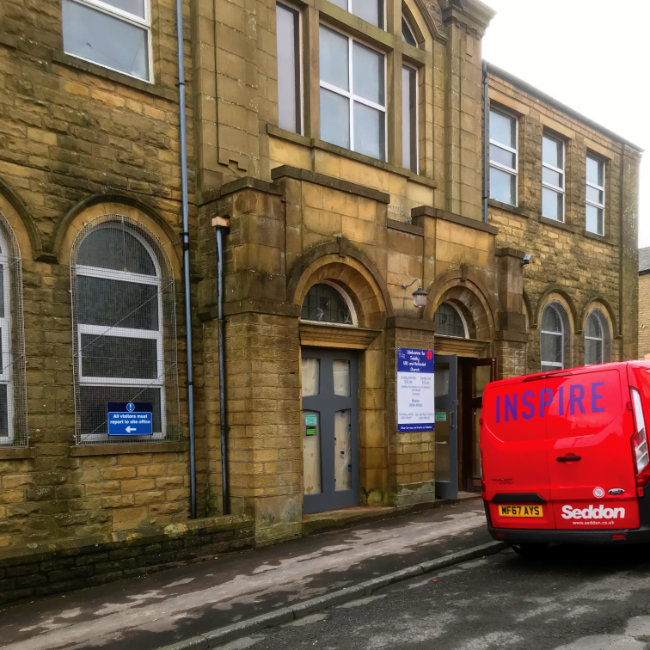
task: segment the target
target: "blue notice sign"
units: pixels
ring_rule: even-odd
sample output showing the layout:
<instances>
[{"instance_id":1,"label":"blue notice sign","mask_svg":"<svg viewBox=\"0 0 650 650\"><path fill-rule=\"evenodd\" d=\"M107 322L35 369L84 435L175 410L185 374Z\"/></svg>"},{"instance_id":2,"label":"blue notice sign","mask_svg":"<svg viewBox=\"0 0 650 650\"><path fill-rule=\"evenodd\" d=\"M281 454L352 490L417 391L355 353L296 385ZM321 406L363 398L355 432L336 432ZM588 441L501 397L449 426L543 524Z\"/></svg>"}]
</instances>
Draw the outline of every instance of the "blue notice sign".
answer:
<instances>
[{"instance_id":1,"label":"blue notice sign","mask_svg":"<svg viewBox=\"0 0 650 650\"><path fill-rule=\"evenodd\" d=\"M434 390L434 356L432 350L398 348L397 353L397 423L399 432L409 432L432 431L435 427Z\"/></svg>"},{"instance_id":2,"label":"blue notice sign","mask_svg":"<svg viewBox=\"0 0 650 650\"><path fill-rule=\"evenodd\" d=\"M133 435L152 435L153 432L152 403L140 403L136 402L118 403L107 403L108 436Z\"/></svg>"}]
</instances>

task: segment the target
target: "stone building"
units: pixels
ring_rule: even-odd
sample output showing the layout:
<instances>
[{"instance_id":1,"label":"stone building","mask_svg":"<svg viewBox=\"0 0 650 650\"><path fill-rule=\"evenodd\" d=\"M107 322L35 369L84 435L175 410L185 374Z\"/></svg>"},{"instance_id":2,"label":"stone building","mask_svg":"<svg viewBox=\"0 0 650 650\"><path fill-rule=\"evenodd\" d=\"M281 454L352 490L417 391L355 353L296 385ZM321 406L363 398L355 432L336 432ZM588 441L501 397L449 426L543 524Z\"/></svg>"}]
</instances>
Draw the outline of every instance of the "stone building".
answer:
<instances>
[{"instance_id":1,"label":"stone building","mask_svg":"<svg viewBox=\"0 0 650 650\"><path fill-rule=\"evenodd\" d=\"M407 506L476 489L480 482L477 444L482 387L491 378L637 356L636 236L638 148L481 59L481 40L493 12L478 0L328 0L183 1L187 147L181 141L175 3L171 0L123 2L5 0L0 7L0 215L3 274L0 409L0 584L17 596L54 590L78 580L99 581L212 548L280 540L301 534L309 514L353 506ZM398 412L398 354L414 350L430 354L435 370L435 425L404 426ZM180 160L187 151L187 187ZM31 562L32 581L20 577Z\"/></svg>"},{"instance_id":2,"label":"stone building","mask_svg":"<svg viewBox=\"0 0 650 650\"><path fill-rule=\"evenodd\" d=\"M639 278L638 282L639 290L639 300L638 311L639 327L638 350L640 358L650 358L650 247L646 247L639 249L639 264L638 268Z\"/></svg>"}]
</instances>

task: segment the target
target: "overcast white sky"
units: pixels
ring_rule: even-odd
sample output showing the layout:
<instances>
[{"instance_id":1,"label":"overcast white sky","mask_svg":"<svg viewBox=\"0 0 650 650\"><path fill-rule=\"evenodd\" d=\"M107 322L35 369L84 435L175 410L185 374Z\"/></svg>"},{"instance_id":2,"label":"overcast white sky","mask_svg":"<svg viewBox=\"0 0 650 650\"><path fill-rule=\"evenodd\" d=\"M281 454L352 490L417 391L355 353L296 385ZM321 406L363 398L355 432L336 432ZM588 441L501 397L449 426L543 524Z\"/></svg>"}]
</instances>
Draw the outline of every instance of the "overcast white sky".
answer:
<instances>
[{"instance_id":1,"label":"overcast white sky","mask_svg":"<svg viewBox=\"0 0 650 650\"><path fill-rule=\"evenodd\" d=\"M639 247L650 246L650 73L650 37L648 33L650 22L650 0L482 0L497 12L490 23L483 41L483 58L519 78L643 149L640 179Z\"/></svg>"}]
</instances>

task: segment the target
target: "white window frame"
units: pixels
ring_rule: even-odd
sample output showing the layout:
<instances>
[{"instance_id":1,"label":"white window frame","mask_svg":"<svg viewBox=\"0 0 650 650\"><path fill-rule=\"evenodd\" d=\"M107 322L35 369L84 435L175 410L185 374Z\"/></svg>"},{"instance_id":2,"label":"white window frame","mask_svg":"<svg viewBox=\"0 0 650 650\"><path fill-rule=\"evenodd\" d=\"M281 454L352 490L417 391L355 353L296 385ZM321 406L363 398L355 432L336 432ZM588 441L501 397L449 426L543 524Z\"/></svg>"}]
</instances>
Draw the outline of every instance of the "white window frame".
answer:
<instances>
[{"instance_id":1,"label":"white window frame","mask_svg":"<svg viewBox=\"0 0 650 650\"><path fill-rule=\"evenodd\" d=\"M587 227L586 214L585 215L585 227L586 231L602 236L605 234L605 201L606 197L605 188L605 181L606 167L604 159L598 156L588 153L586 154L586 161L591 160L597 164L602 171L602 176L603 182L602 186L589 181L587 177L587 171L585 171L585 176L586 188L592 188L603 193L602 194L603 199L602 204L588 199L588 193L585 194L586 199L585 200L586 205L596 208L600 213L602 225L601 231L595 230L591 230Z\"/></svg>"},{"instance_id":2,"label":"white window frame","mask_svg":"<svg viewBox=\"0 0 650 650\"><path fill-rule=\"evenodd\" d=\"M556 219L543 214L542 209L542 216L563 223L565 222L565 210L566 162L566 152L565 141L561 138L547 133L543 133L542 150L543 152L543 141L547 139L553 142L561 144L562 167L556 167L544 162L542 154L542 187L552 191L562 198L561 207L561 215ZM556 186L550 183L544 181L543 169L548 169L559 174L561 181L561 186Z\"/></svg>"},{"instance_id":3,"label":"white window frame","mask_svg":"<svg viewBox=\"0 0 650 650\"><path fill-rule=\"evenodd\" d=\"M594 308L589 313L585 322L585 332L584 336L585 344L585 365L591 365L597 363L604 363L609 356L608 352L610 343L610 330L607 320L599 308ZM587 361L586 354L587 347L585 341L595 341L600 343L600 359L596 361ZM600 337L591 336L587 335L587 326L591 318L595 319L600 329Z\"/></svg>"},{"instance_id":4,"label":"white window frame","mask_svg":"<svg viewBox=\"0 0 650 650\"><path fill-rule=\"evenodd\" d=\"M161 430L145 437L144 441L165 439L167 430L164 361L164 316L162 300L162 270L152 246L137 231L130 229L129 234L138 240L150 257L155 269L155 276L79 264L75 266L75 276L89 277L156 286L156 295L158 315L158 330L149 330L100 325L83 324L75 313L77 331L78 375L79 387L90 386L122 387L143 386L160 389L160 414ZM82 335L111 336L156 341L156 378L107 377L83 376L83 356ZM111 438L106 431L101 433L80 433L79 437L82 443L95 442L111 442ZM97 229L121 228L120 222L107 222L96 226ZM82 303L76 286L75 287L77 304ZM129 440L129 436L124 436L124 441ZM96 230L87 232L86 237Z\"/></svg>"},{"instance_id":5,"label":"white window frame","mask_svg":"<svg viewBox=\"0 0 650 650\"><path fill-rule=\"evenodd\" d=\"M294 47L297 49L296 68L295 72L297 81L295 90L296 94L295 100L297 113L296 127L292 131L298 134L302 135L304 131L304 105L303 96L304 92L303 61L303 40L302 36L303 22L302 12L296 7L290 4L282 2L276 2L276 8L281 7L285 10L297 16L297 21L296 32L294 35ZM278 124L280 121L280 98L278 95ZM278 73L279 78L279 69L281 64L279 56L277 57Z\"/></svg>"},{"instance_id":6,"label":"white window frame","mask_svg":"<svg viewBox=\"0 0 650 650\"><path fill-rule=\"evenodd\" d=\"M11 303L10 258L6 253L8 249L4 238L0 237L0 265L4 267L3 282L4 302L3 306L4 316L0 317L0 327L2 331L0 343L2 351L2 363L0 369L0 384L7 385L7 439L0 443L0 446L14 444L15 437L14 422L15 409L14 400L14 390L12 342L12 323Z\"/></svg>"},{"instance_id":7,"label":"white window frame","mask_svg":"<svg viewBox=\"0 0 650 650\"><path fill-rule=\"evenodd\" d=\"M411 114L408 126L409 142L412 135L411 157L414 162L414 166L410 161L408 166L404 165L405 159L404 145L405 125L404 117L402 109L402 165L407 169L417 174L419 171L419 132L418 128L419 122L419 71L414 65L402 64L402 75L404 70L414 73L414 95L415 93L413 114ZM405 91L403 83L402 85L402 106L404 106L405 96Z\"/></svg>"},{"instance_id":8,"label":"white window frame","mask_svg":"<svg viewBox=\"0 0 650 650\"><path fill-rule=\"evenodd\" d=\"M418 47L418 43L415 32L414 28L412 27L411 20L402 12L402 40L409 45L413 47ZM405 30L409 37L414 41L411 44L405 36Z\"/></svg>"},{"instance_id":9,"label":"white window frame","mask_svg":"<svg viewBox=\"0 0 650 650\"><path fill-rule=\"evenodd\" d=\"M348 76L350 91L325 81L319 76L319 88L324 89L348 99L350 130L349 134L350 142L350 150L374 158L374 157L359 151L354 148L355 141L354 132L354 108L355 102L383 113L384 157L375 159L385 162L388 158L387 110L387 65L386 54L377 48L340 30L333 28L330 24L320 23L319 28L322 27L338 34L346 39L348 44ZM353 63L353 50L355 42L381 55L383 63L384 95L385 104L383 106L372 101L354 94ZM320 120L322 125L322 115Z\"/></svg>"},{"instance_id":10,"label":"white window frame","mask_svg":"<svg viewBox=\"0 0 650 650\"><path fill-rule=\"evenodd\" d=\"M143 78L115 68L88 58L83 57L78 54L65 51L69 55L127 76L144 81L148 83L153 83L153 56L151 18L151 0L143 0L144 8L144 16L143 18L114 6L100 0L66 0L72 3L86 7L142 29L146 32L147 44L147 78Z\"/></svg>"},{"instance_id":11,"label":"white window frame","mask_svg":"<svg viewBox=\"0 0 650 650\"><path fill-rule=\"evenodd\" d=\"M363 20L363 18L354 12L352 8L356 2L368 2L368 0L343 0L343 2L346 6L342 8L353 15L357 16ZM381 0L381 7L383 22L384 24L374 25L380 29L385 30L386 22L386 4L385 0ZM340 7L340 6L336 0L332 0L336 5ZM368 23L371 24L375 23Z\"/></svg>"},{"instance_id":12,"label":"white window frame","mask_svg":"<svg viewBox=\"0 0 650 650\"><path fill-rule=\"evenodd\" d=\"M542 367L542 371L547 371L542 366L549 366L555 369L564 369L565 365L565 356L564 351L566 343L565 320L559 308L555 304L551 303L543 308L540 326L540 366ZM542 336L551 336L560 337L561 343L560 349L561 353L561 357L560 362L544 360L543 355ZM541 324L544 320L544 314L547 309L551 309L557 314L560 324L560 332L542 329Z\"/></svg>"},{"instance_id":13,"label":"white window frame","mask_svg":"<svg viewBox=\"0 0 650 650\"><path fill-rule=\"evenodd\" d=\"M515 185L514 194L514 202L511 204L516 207L518 204L518 168L519 158L518 154L519 134L519 121L517 117L505 111L494 107L490 107L490 116L494 113L513 121L515 126L515 148L496 139L491 136L491 129L490 132L489 143L490 151L492 146L496 147L514 155L515 160L515 164L512 168L492 159L490 155L489 166L508 174L514 178ZM491 195L491 186L490 188L490 197Z\"/></svg>"}]
</instances>

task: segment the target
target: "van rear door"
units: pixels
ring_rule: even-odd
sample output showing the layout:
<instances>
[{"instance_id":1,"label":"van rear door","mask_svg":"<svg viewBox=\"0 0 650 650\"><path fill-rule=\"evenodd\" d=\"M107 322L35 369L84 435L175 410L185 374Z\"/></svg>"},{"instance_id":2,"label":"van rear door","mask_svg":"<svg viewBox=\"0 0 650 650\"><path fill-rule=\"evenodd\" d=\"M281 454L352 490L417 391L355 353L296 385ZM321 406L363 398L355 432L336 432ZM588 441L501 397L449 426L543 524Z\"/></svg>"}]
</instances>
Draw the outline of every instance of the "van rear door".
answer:
<instances>
[{"instance_id":1,"label":"van rear door","mask_svg":"<svg viewBox=\"0 0 650 650\"><path fill-rule=\"evenodd\" d=\"M630 401L626 368L623 364L606 367L585 368L565 374L549 375L546 380L546 387L554 396L546 417L549 457L550 497L557 529L589 530L638 528L639 523L634 462L630 440L634 431L631 411L628 407Z\"/></svg>"},{"instance_id":2,"label":"van rear door","mask_svg":"<svg viewBox=\"0 0 650 650\"><path fill-rule=\"evenodd\" d=\"M554 443L547 436L545 417L551 401L548 393L544 392L545 382L543 376L533 376L526 381L518 378L490 383L484 390L480 443L483 469L484 497L489 506L490 519L494 527L500 528L553 529L555 524L554 510L552 506L549 466L550 449Z\"/></svg>"}]
</instances>

